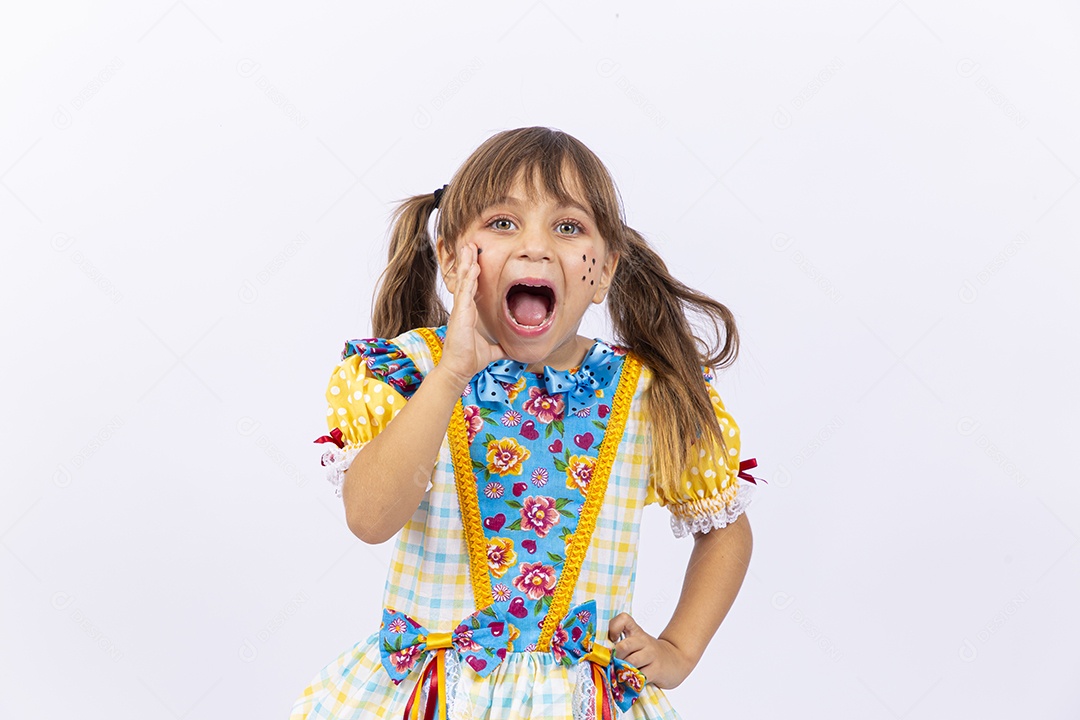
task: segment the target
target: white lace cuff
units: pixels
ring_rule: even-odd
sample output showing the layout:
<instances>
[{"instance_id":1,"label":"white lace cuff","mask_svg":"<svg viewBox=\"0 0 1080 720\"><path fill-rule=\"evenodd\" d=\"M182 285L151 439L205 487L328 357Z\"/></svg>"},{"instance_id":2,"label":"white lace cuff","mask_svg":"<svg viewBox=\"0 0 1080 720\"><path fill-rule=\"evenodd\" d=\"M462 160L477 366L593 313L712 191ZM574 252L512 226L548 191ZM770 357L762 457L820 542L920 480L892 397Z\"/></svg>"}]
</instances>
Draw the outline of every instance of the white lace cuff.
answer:
<instances>
[{"instance_id":1,"label":"white lace cuff","mask_svg":"<svg viewBox=\"0 0 1080 720\"><path fill-rule=\"evenodd\" d=\"M680 538L696 532L708 533L711 529L720 529L735 521L749 506L756 486L742 481L738 486L737 495L728 502L716 496L679 503L669 506L671 513L671 527L675 537Z\"/></svg>"},{"instance_id":2,"label":"white lace cuff","mask_svg":"<svg viewBox=\"0 0 1080 720\"><path fill-rule=\"evenodd\" d=\"M329 442L328 447L321 457L321 463L326 469L326 478L334 488L336 497L341 497L345 474L352 461L363 446L359 445L347 448L340 448Z\"/></svg>"}]
</instances>

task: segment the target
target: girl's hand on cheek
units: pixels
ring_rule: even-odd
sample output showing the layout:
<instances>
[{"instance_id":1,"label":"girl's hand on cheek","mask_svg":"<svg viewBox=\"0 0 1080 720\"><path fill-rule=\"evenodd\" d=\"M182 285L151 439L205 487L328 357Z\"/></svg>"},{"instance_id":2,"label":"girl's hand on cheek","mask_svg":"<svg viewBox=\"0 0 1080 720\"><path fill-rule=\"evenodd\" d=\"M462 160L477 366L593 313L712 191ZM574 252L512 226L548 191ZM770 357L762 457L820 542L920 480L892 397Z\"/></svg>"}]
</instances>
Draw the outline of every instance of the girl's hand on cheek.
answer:
<instances>
[{"instance_id":1,"label":"girl's hand on cheek","mask_svg":"<svg viewBox=\"0 0 1080 720\"><path fill-rule=\"evenodd\" d=\"M492 362L507 357L500 345L491 343L479 332L478 315L475 299L480 271L480 267L477 261L477 246L464 243L458 248L456 263L457 268L456 286L453 290L453 305L448 322L446 335L440 367L445 368L464 387L473 376Z\"/></svg>"},{"instance_id":2,"label":"girl's hand on cheek","mask_svg":"<svg viewBox=\"0 0 1080 720\"><path fill-rule=\"evenodd\" d=\"M620 613L609 622L609 640L616 642L614 655L637 667L648 681L663 689L670 689L678 686L689 674L692 669L692 665L679 649L666 640L654 637L644 631L628 613ZM619 640L620 633L624 637Z\"/></svg>"}]
</instances>

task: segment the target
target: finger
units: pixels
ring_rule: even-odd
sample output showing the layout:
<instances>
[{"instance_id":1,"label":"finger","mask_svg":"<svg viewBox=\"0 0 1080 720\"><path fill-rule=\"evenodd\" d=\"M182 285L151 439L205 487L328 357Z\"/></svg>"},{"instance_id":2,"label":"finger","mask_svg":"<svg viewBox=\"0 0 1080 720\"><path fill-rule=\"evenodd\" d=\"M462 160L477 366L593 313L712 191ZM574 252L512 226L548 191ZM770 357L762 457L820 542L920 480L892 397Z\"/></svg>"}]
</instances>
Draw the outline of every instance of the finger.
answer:
<instances>
[{"instance_id":1,"label":"finger","mask_svg":"<svg viewBox=\"0 0 1080 720\"><path fill-rule=\"evenodd\" d=\"M477 258L477 249L475 245L470 244L470 248L468 254L468 275L470 283L469 297L474 297L478 289L479 283L478 279L481 271Z\"/></svg>"},{"instance_id":2,"label":"finger","mask_svg":"<svg viewBox=\"0 0 1080 720\"><path fill-rule=\"evenodd\" d=\"M454 249L453 261L444 278L448 289L452 296L456 297L459 290L461 281L460 276L461 250L460 247Z\"/></svg>"},{"instance_id":3,"label":"finger","mask_svg":"<svg viewBox=\"0 0 1080 720\"><path fill-rule=\"evenodd\" d=\"M635 635L627 635L615 643L614 651L614 655L621 659L625 659L639 651L647 645L646 639L639 634Z\"/></svg>"},{"instance_id":4,"label":"finger","mask_svg":"<svg viewBox=\"0 0 1080 720\"><path fill-rule=\"evenodd\" d=\"M652 663L654 659L653 652L646 646L637 648L625 655L617 654L617 657L633 665L640 670Z\"/></svg>"},{"instance_id":5,"label":"finger","mask_svg":"<svg viewBox=\"0 0 1080 720\"><path fill-rule=\"evenodd\" d=\"M463 246L458 251L456 266L457 270L455 287L453 291L454 306L451 310L452 315L460 315L473 299L475 294L475 282L471 268L468 262L468 250Z\"/></svg>"},{"instance_id":6,"label":"finger","mask_svg":"<svg viewBox=\"0 0 1080 720\"><path fill-rule=\"evenodd\" d=\"M459 281L459 292L463 294L465 300L474 298L478 284L479 267L475 257L475 246L470 243L466 243L460 248Z\"/></svg>"},{"instance_id":7,"label":"finger","mask_svg":"<svg viewBox=\"0 0 1080 720\"><path fill-rule=\"evenodd\" d=\"M623 612L615 616L609 623L609 640L613 642L618 642L622 634L628 634L627 627L633 625L633 618L627 613Z\"/></svg>"},{"instance_id":8,"label":"finger","mask_svg":"<svg viewBox=\"0 0 1080 720\"><path fill-rule=\"evenodd\" d=\"M456 276L457 280L456 287L454 293L456 301L467 281L468 269L469 271L467 249L466 244L462 243L458 248L455 263Z\"/></svg>"}]
</instances>

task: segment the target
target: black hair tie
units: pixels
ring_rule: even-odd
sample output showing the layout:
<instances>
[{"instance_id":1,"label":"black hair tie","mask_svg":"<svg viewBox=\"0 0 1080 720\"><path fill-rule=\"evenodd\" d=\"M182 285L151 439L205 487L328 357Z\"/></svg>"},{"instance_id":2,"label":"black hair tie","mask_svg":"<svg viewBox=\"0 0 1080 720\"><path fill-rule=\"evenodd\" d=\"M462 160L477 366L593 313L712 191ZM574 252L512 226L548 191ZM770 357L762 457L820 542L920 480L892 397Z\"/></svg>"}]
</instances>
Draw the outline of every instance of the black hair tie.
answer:
<instances>
[{"instance_id":1,"label":"black hair tie","mask_svg":"<svg viewBox=\"0 0 1080 720\"><path fill-rule=\"evenodd\" d=\"M438 189L433 192L434 204L433 208L439 208L441 198L444 192L448 186L448 184L443 184L445 185Z\"/></svg>"}]
</instances>

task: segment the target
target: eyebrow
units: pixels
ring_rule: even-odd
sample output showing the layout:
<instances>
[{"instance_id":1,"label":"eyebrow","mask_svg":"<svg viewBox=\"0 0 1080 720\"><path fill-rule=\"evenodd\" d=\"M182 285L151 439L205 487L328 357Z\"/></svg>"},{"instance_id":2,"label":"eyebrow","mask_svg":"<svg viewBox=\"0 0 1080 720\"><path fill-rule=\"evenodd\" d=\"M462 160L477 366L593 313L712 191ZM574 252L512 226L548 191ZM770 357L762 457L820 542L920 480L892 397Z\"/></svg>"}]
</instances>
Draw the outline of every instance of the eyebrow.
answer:
<instances>
[{"instance_id":1,"label":"eyebrow","mask_svg":"<svg viewBox=\"0 0 1080 720\"><path fill-rule=\"evenodd\" d=\"M523 205L524 201L516 197L505 195L495 199L489 207L499 205L507 205L519 207ZM586 214L591 217L592 215L591 211L576 202L561 203L556 209L560 210L567 209L576 209Z\"/></svg>"}]
</instances>

